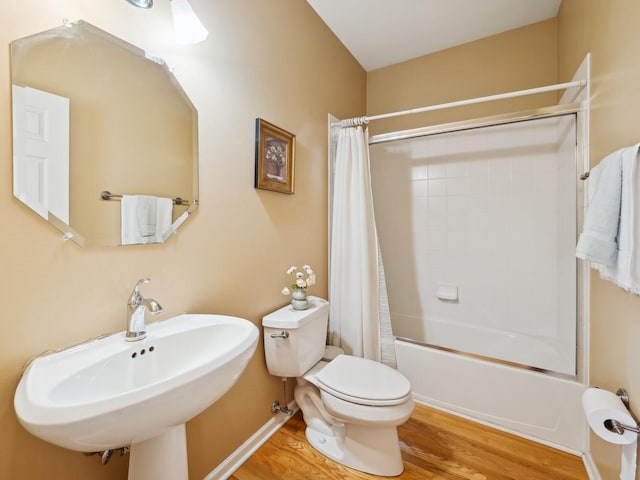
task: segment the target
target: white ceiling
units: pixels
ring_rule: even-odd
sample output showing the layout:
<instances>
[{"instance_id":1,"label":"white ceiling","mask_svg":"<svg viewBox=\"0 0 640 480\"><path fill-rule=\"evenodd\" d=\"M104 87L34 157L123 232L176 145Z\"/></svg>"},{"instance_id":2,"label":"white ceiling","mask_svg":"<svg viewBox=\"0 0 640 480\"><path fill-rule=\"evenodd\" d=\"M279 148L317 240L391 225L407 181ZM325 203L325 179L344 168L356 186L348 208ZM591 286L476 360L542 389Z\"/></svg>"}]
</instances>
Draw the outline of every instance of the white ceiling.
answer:
<instances>
[{"instance_id":1,"label":"white ceiling","mask_svg":"<svg viewBox=\"0 0 640 480\"><path fill-rule=\"evenodd\" d=\"M557 16L561 0L306 0L363 67L368 71L424 55Z\"/></svg>"}]
</instances>

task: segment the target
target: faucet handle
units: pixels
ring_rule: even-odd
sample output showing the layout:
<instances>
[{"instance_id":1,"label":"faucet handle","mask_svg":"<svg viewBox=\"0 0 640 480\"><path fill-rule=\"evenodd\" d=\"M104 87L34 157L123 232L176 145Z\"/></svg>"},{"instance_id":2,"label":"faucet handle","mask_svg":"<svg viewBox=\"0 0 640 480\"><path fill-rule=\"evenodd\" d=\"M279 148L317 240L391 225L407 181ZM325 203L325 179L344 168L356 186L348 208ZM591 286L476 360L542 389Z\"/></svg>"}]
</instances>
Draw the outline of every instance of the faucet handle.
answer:
<instances>
[{"instance_id":1,"label":"faucet handle","mask_svg":"<svg viewBox=\"0 0 640 480\"><path fill-rule=\"evenodd\" d=\"M150 278L139 279L134 288L135 293L136 292L139 293L140 289L143 284L147 284L151 282Z\"/></svg>"},{"instance_id":2,"label":"faucet handle","mask_svg":"<svg viewBox=\"0 0 640 480\"><path fill-rule=\"evenodd\" d=\"M140 292L140 290L143 284L147 284L150 283L150 278L146 278L138 280L132 292L130 299L130 303L133 303L142 298Z\"/></svg>"}]
</instances>

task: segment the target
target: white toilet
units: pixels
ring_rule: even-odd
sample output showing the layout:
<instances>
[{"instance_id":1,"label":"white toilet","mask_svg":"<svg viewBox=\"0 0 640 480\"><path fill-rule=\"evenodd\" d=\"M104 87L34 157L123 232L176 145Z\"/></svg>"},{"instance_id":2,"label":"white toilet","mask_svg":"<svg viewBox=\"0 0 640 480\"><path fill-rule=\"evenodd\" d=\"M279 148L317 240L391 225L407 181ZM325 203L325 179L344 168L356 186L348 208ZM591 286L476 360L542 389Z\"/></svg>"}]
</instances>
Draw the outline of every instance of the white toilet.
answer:
<instances>
[{"instance_id":1,"label":"white toilet","mask_svg":"<svg viewBox=\"0 0 640 480\"><path fill-rule=\"evenodd\" d=\"M263 317L265 355L269 373L279 377L297 377L295 399L302 411L306 425L306 436L311 445L320 452L339 463L358 470L380 476L397 476L404 470L396 428L410 417L414 404L409 381L397 371L378 362L342 354L334 355L335 347L325 347L329 308L328 301L317 297L309 297L309 308L301 311L295 310L289 305Z\"/></svg>"}]
</instances>

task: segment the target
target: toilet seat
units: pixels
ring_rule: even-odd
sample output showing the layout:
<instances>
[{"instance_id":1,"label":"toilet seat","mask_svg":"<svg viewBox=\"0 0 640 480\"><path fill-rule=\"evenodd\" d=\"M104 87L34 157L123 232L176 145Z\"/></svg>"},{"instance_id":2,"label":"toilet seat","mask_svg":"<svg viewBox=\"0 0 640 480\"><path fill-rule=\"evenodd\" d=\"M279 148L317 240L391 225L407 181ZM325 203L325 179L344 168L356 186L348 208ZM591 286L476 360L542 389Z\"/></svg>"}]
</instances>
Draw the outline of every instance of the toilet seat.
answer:
<instances>
[{"instance_id":1,"label":"toilet seat","mask_svg":"<svg viewBox=\"0 0 640 480\"><path fill-rule=\"evenodd\" d=\"M392 368L377 362L363 358L346 355L339 355L330 362L315 376L318 388L340 399L360 405L373 406L388 406L399 405L411 398L411 386L408 380L401 374Z\"/></svg>"},{"instance_id":2,"label":"toilet seat","mask_svg":"<svg viewBox=\"0 0 640 480\"><path fill-rule=\"evenodd\" d=\"M376 406L359 404L349 401L343 400L320 389L320 394L324 407L328 413L341 422L372 427L394 427L405 422L410 417L414 407L414 402L411 396L405 401L397 405L387 406Z\"/></svg>"}]
</instances>

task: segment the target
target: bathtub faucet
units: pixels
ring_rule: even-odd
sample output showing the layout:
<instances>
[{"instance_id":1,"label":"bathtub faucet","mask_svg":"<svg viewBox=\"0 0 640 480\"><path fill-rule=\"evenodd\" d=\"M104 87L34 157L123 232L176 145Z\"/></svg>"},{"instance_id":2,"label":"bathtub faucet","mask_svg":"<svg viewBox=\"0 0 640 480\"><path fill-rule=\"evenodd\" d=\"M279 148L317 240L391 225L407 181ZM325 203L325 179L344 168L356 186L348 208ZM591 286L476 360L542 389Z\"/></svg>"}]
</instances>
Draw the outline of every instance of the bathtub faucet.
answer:
<instances>
[{"instance_id":1,"label":"bathtub faucet","mask_svg":"<svg viewBox=\"0 0 640 480\"><path fill-rule=\"evenodd\" d=\"M150 282L150 278L142 279L137 282L129 299L127 307L127 319L125 339L130 342L142 340L146 337L145 314L147 310L154 315L160 313L163 309L156 300L145 298L140 293L141 286Z\"/></svg>"}]
</instances>

